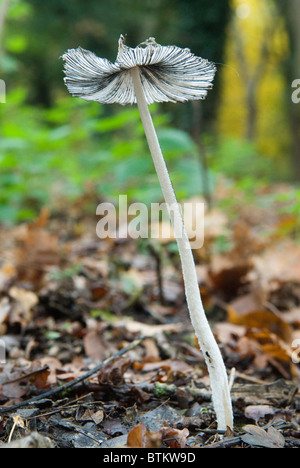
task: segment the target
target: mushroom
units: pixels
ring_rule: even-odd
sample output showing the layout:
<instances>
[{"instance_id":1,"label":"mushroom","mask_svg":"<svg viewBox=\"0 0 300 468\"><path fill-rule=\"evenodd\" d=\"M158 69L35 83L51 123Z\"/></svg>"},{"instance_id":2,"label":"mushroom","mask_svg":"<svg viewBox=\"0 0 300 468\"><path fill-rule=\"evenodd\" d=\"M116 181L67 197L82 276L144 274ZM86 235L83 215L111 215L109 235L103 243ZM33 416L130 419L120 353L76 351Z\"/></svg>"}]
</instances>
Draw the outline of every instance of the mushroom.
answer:
<instances>
[{"instance_id":1,"label":"mushroom","mask_svg":"<svg viewBox=\"0 0 300 468\"><path fill-rule=\"evenodd\" d=\"M233 415L227 373L221 353L207 320L202 303L193 255L184 223L154 127L148 105L154 102L170 102L204 99L208 90L212 88L212 83L216 70L214 64L195 55L188 49L183 49L176 46L162 46L156 43L154 38L150 38L135 48L126 47L124 38L121 34L116 62L112 63L104 58L99 58L93 53L80 47L76 49L70 49L63 55L65 76L64 80L69 92L74 96L106 104L110 103L129 104L137 103L150 150L165 200L175 232L182 266L186 298L192 324L209 372L213 404L217 419L219 431L233 427Z\"/></svg>"}]
</instances>

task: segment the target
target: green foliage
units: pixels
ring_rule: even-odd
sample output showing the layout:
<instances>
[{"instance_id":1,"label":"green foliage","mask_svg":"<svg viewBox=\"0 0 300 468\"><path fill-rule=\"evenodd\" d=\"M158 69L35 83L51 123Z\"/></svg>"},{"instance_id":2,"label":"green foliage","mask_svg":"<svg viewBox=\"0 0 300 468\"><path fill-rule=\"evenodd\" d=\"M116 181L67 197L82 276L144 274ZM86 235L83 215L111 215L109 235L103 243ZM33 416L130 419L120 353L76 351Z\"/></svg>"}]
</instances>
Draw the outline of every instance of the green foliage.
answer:
<instances>
[{"instance_id":1,"label":"green foliage","mask_svg":"<svg viewBox=\"0 0 300 468\"><path fill-rule=\"evenodd\" d=\"M2 121L0 147L0 221L10 223L34 218L43 206L47 205L58 210L61 204L74 201L92 191L91 211L95 212L98 199L110 199L116 202L120 193L128 195L129 199L149 203L161 199L161 192L147 145L138 112L137 107L127 108L113 107L108 109L96 103L73 98L68 95L57 100L56 104L48 109L26 104L26 94L23 88L17 88L7 96L7 103L0 108L0 117ZM151 107L156 126L160 129L159 137L168 162L173 180L180 196L185 197L198 193L201 187L201 176L196 157L196 148L190 137L184 132L170 128L167 115L158 114L156 105Z\"/></svg>"},{"instance_id":2,"label":"green foliage","mask_svg":"<svg viewBox=\"0 0 300 468\"><path fill-rule=\"evenodd\" d=\"M223 138L219 137L217 142L211 141L206 141L210 149L209 154L209 165L215 172L240 181L245 185L245 189L250 188L258 182L272 179L276 173L276 161L269 158L259 152L255 143L247 140L232 138ZM284 178L284 173L280 175Z\"/></svg>"},{"instance_id":3,"label":"green foliage","mask_svg":"<svg viewBox=\"0 0 300 468\"><path fill-rule=\"evenodd\" d=\"M119 193L128 195L129 200L149 203L163 199L136 107L103 106L69 97L63 84L62 61L58 58L67 48L81 46L111 60L115 60L119 33L128 34L128 45L134 45L154 35L159 43L191 48L193 52L218 63L222 62L228 22L231 12L230 0L172 0L135 0L129 4L123 0L115 0L113 8L106 2L72 0L72 2L28 0L11 0L4 20L0 46L0 76L7 84L6 104L0 104L0 222L13 223L34 218L45 204L54 210L80 199L90 199L84 207L94 213L98 200L106 199L117 202ZM183 199L203 192L205 181L213 192L214 180L219 174L231 179L239 191L245 194L243 201L258 202L255 191L259 185L275 178L288 178L288 157L279 155L280 165L270 157L259 153L256 144L209 133L219 105L219 80L223 78L219 68L213 90L198 110L190 103L174 105L167 104L151 107L162 148L178 198ZM207 157L208 175L204 172L199 161L199 150L189 134L197 135L200 127L202 142ZM299 209L300 195L294 191L284 208L296 214ZM218 247L221 251L227 248L220 237ZM232 200L223 200L224 209L231 204Z\"/></svg>"},{"instance_id":4,"label":"green foliage","mask_svg":"<svg viewBox=\"0 0 300 468\"><path fill-rule=\"evenodd\" d=\"M57 92L63 91L62 74L62 64L59 58L68 48L81 46L91 50L100 56L114 61L117 53L117 42L121 33L127 35L129 45L134 46L152 35L160 44L175 44L179 46L191 48L193 52L216 62L221 61L225 41L224 37L230 10L228 0L216 0L212 3L208 0L171 0L134 0L130 2L119 0L111 2L73 0L69 2L57 0L49 2L37 0L11 0L5 26L4 45L6 65L3 70L14 72L13 79L18 85L26 83L31 101L50 106L55 102ZM2 63L0 54L0 73Z\"/></svg>"},{"instance_id":5,"label":"green foliage","mask_svg":"<svg viewBox=\"0 0 300 468\"><path fill-rule=\"evenodd\" d=\"M291 188L286 192L276 196L277 200L277 201L282 202L283 205L281 209L281 212L297 216L300 222L300 190L300 189L299 187Z\"/></svg>"},{"instance_id":6,"label":"green foliage","mask_svg":"<svg viewBox=\"0 0 300 468\"><path fill-rule=\"evenodd\" d=\"M7 84L6 104L0 107L0 222L13 223L34 218L45 204L57 210L62 204L90 194L90 210L95 211L97 199L117 200L119 193L127 194L130 199L148 203L159 200L162 196L136 108L103 107L95 103L72 99L67 93L63 83L62 62L59 58L66 49L81 46L113 61L117 52L117 43L120 33L127 34L129 45L134 45L154 35L159 43L188 47L200 55L207 51L211 60L220 60L224 41L212 40L212 26L225 33L229 1L218 0L214 6L205 0L200 2L177 0L135 0L129 4L123 0L115 0L113 7L106 2L72 0L72 2L28 0L11 0L3 18L3 28L0 32L0 76ZM170 104L162 107L168 113L161 113L161 108L151 106L162 147L178 197L185 198L202 191L201 168L198 161L197 148L187 133L194 125L194 115L189 104L177 106ZM187 132L173 129L182 118ZM205 119L205 128L209 127L209 119ZM209 110L215 97L212 93ZM203 26L209 20L209 29Z\"/></svg>"},{"instance_id":7,"label":"green foliage","mask_svg":"<svg viewBox=\"0 0 300 468\"><path fill-rule=\"evenodd\" d=\"M299 241L300 239L300 188L298 184L294 187L290 187L283 193L278 194L275 199L279 206L278 212L286 216L286 221L280 225L278 230L278 234L282 236L291 236L295 239Z\"/></svg>"}]
</instances>

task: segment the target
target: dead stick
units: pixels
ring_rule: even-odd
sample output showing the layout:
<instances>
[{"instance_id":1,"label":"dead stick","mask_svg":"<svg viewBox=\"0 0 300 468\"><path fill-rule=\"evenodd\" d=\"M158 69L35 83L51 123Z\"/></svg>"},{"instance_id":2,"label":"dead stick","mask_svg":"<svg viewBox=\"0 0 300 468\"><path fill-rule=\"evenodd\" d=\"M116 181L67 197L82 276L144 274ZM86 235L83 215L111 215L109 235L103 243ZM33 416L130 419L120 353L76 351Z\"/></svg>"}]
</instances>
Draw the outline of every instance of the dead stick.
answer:
<instances>
[{"instance_id":1,"label":"dead stick","mask_svg":"<svg viewBox=\"0 0 300 468\"><path fill-rule=\"evenodd\" d=\"M39 373L49 369L49 367L50 366L46 365L37 370L16 378L2 383L2 386L6 385L10 385L10 384L26 380Z\"/></svg>"},{"instance_id":2,"label":"dead stick","mask_svg":"<svg viewBox=\"0 0 300 468\"><path fill-rule=\"evenodd\" d=\"M78 383L88 378L102 369L106 364L123 355L137 346L138 346L145 337L140 337L132 342L132 343L123 348L112 356L108 358L95 367L84 374L58 387L55 387L48 391L44 392L37 396L32 398L8 407L0 408L0 414L2 414L13 411L22 407L33 404L38 401L42 399L51 397L64 391L72 387Z\"/></svg>"}]
</instances>

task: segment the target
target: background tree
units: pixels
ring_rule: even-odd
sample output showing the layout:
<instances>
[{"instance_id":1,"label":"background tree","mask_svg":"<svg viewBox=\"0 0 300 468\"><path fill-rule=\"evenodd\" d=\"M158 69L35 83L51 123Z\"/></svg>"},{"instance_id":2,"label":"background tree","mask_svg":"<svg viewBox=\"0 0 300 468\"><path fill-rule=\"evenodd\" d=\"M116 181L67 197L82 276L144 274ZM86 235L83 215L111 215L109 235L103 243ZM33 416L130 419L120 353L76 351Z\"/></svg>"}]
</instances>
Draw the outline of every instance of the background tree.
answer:
<instances>
[{"instance_id":1,"label":"background tree","mask_svg":"<svg viewBox=\"0 0 300 468\"><path fill-rule=\"evenodd\" d=\"M97 187L108 196L113 192L114 178L106 177L110 165L105 162L115 160L115 176L121 177L127 190L132 189L133 179L139 188L133 195L148 201L152 198L144 183L142 188L139 183L152 169L145 166L142 158L143 144L135 118L135 107L125 112L113 106L88 105L69 99L63 82L62 61L58 58L69 48L81 46L113 61L116 57L117 43L120 33L127 34L127 44L133 47L153 35L160 44L175 44L181 47L188 47L196 54L216 63L217 71L213 90L204 102L185 103L177 106L167 102L154 109L155 118L160 119L159 127L162 132L171 164L180 165L175 183L182 184L182 198L213 190L219 173L240 182L248 177L250 186L255 184L250 179L286 180L292 160L294 175L299 165L299 127L298 106L291 102L291 83L297 76L298 12L299 2L275 0L148 0L97 2L93 0L82 0L41 2L37 0L1 0L2 11L2 54L0 58L0 77L7 83L8 99L5 106L0 107L1 128L0 173L4 207L11 193L18 193L14 216L19 216L19 209L25 192L33 193L32 183L36 185L34 200L45 200L44 195L56 170L70 183L69 190L80 194L86 180L94 180L97 171ZM132 133L132 147L125 146L120 129L122 119L128 123L128 131ZM206 170L199 171L196 158L197 148L202 170L209 166L210 172ZM188 173L195 180L183 187ZM295 149L290 158L292 135ZM99 156L101 160L101 177L99 173ZM183 131L175 133L173 126ZM47 174L47 182L41 178ZM201 186L200 173L203 177Z\"/></svg>"},{"instance_id":2,"label":"background tree","mask_svg":"<svg viewBox=\"0 0 300 468\"><path fill-rule=\"evenodd\" d=\"M290 52L286 57L284 63L284 67L286 82L286 107L289 120L292 139L292 145L291 158L293 178L298 181L300 181L300 104L293 103L291 98L292 90L291 86L293 81L296 79L300 79L300 4L299 0L276 0L280 12L282 13L286 23L286 27L289 39L290 47Z\"/></svg>"},{"instance_id":3,"label":"background tree","mask_svg":"<svg viewBox=\"0 0 300 468\"><path fill-rule=\"evenodd\" d=\"M220 0L213 3L206 0L175 0L171 2L164 0L134 0L129 4L123 0L115 0L111 2L100 2L75 0L71 2L54 0L50 3L37 0L27 0L26 4L30 7L30 14L10 21L10 35L19 31L26 39L26 48L15 53L20 62L23 80L31 89L30 95L33 102L41 103L50 106L58 89L63 89L62 79L62 65L58 58L68 48L80 46L92 50L100 56L115 60L117 43L120 33L127 34L128 44L134 46L150 36L155 37L160 44L175 44L181 47L189 47L196 54L217 62L222 60L222 55L226 25L230 10L228 1Z\"/></svg>"},{"instance_id":4,"label":"background tree","mask_svg":"<svg viewBox=\"0 0 300 468\"><path fill-rule=\"evenodd\" d=\"M232 15L226 39L225 66L221 71L221 80L222 84L221 97L218 113L218 133L220 140L224 141L229 139L239 141L239 147L223 148L234 154L235 158L241 155L241 160L232 158L232 164L230 170L239 173L233 168L244 167L249 171L249 163L260 177L288 177L290 169L288 158L281 157L290 150L290 129L286 117L286 81L283 71L283 63L289 51L288 36L282 16L274 1L270 0L232 0ZM228 166L228 155L224 154L224 163ZM246 163L246 156L250 159Z\"/></svg>"}]
</instances>

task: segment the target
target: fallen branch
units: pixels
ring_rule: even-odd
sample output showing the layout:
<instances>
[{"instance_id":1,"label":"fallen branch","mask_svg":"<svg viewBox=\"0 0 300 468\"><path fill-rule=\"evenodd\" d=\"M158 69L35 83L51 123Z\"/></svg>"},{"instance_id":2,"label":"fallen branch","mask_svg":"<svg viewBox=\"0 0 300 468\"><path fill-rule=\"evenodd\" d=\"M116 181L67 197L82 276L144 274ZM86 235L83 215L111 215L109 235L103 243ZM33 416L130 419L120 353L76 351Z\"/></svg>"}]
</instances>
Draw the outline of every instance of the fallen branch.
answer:
<instances>
[{"instance_id":1,"label":"fallen branch","mask_svg":"<svg viewBox=\"0 0 300 468\"><path fill-rule=\"evenodd\" d=\"M3 386L12 384L17 382L24 381L32 377L33 376L37 375L37 374L49 369L48 365L47 365L29 373L8 381L3 382L2 385Z\"/></svg>"},{"instance_id":2,"label":"fallen branch","mask_svg":"<svg viewBox=\"0 0 300 468\"><path fill-rule=\"evenodd\" d=\"M2 414L10 412L25 406L32 405L36 402L42 399L46 398L50 398L58 394L67 390L98 372L107 364L117 358L123 355L129 351L133 349L140 344L145 337L140 337L116 353L112 356L103 361L92 369L78 377L57 387L55 387L48 391L42 393L28 400L23 401L14 405L2 408L0 408L0 414Z\"/></svg>"}]
</instances>

